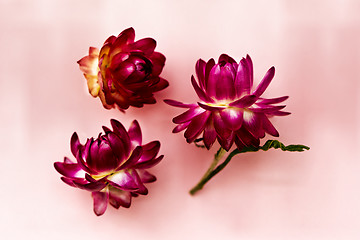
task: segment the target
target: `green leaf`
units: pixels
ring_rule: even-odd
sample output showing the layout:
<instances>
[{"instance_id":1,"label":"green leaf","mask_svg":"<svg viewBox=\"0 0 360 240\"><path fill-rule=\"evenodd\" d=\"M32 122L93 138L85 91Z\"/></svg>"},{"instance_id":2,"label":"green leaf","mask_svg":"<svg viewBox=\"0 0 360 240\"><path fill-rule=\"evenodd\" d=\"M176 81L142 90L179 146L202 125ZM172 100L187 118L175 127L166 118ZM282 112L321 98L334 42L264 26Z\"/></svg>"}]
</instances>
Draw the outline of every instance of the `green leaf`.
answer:
<instances>
[{"instance_id":1,"label":"green leaf","mask_svg":"<svg viewBox=\"0 0 360 240\"><path fill-rule=\"evenodd\" d=\"M244 147L241 151L237 150L238 151L237 153L251 152L255 152L261 150L266 151L270 149L270 148L279 149L279 147L282 151L301 152L305 150L309 150L310 149L308 146L297 144L299 145L290 145L286 146L282 143L277 140L268 140L264 145L257 148L255 147Z\"/></svg>"}]
</instances>

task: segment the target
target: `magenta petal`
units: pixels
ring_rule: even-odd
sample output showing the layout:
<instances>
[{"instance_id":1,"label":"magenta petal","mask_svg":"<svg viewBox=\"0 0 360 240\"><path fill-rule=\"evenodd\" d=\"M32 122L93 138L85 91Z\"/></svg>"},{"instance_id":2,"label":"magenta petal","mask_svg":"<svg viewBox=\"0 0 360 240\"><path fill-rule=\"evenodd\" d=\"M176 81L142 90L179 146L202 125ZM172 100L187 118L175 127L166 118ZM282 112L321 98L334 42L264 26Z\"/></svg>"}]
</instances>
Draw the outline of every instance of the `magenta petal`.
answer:
<instances>
[{"instance_id":1,"label":"magenta petal","mask_svg":"<svg viewBox=\"0 0 360 240\"><path fill-rule=\"evenodd\" d=\"M119 163L119 160L116 156L115 158L113 151L108 142L102 141L99 146L99 158L97 162L96 163L96 167L99 172L102 171L109 171L116 168L117 167Z\"/></svg>"},{"instance_id":2,"label":"magenta petal","mask_svg":"<svg viewBox=\"0 0 360 240\"><path fill-rule=\"evenodd\" d=\"M180 124L173 129L172 133L177 133L181 131L182 131L187 128L190 123L190 121Z\"/></svg>"},{"instance_id":3,"label":"magenta petal","mask_svg":"<svg viewBox=\"0 0 360 240\"><path fill-rule=\"evenodd\" d=\"M262 114L252 113L248 113L247 112L248 116L244 118L246 118L246 120L244 120L243 125L255 138L263 138L265 135L265 133L262 127L262 123L261 118Z\"/></svg>"},{"instance_id":4,"label":"magenta petal","mask_svg":"<svg viewBox=\"0 0 360 240\"><path fill-rule=\"evenodd\" d=\"M250 89L252 88L253 84L253 64L251 59L249 55L247 55L246 58L247 67L249 75L250 82L249 86L250 84Z\"/></svg>"},{"instance_id":5,"label":"magenta petal","mask_svg":"<svg viewBox=\"0 0 360 240\"><path fill-rule=\"evenodd\" d=\"M230 137L228 137L224 139L222 138L218 135L217 137L219 144L220 142L221 147L225 149L227 151L229 151L231 147L234 142L234 139L235 135L233 131L232 131L229 136Z\"/></svg>"},{"instance_id":6,"label":"magenta petal","mask_svg":"<svg viewBox=\"0 0 360 240\"><path fill-rule=\"evenodd\" d=\"M211 120L211 122L207 124L204 130L203 137L203 141L207 149L210 149L214 142L215 142L217 134L212 122Z\"/></svg>"},{"instance_id":7,"label":"magenta petal","mask_svg":"<svg viewBox=\"0 0 360 240\"><path fill-rule=\"evenodd\" d=\"M274 76L275 72L275 68L273 67L271 67L267 72L262 80L256 89L253 93L254 96L260 97L262 95L269 85Z\"/></svg>"},{"instance_id":8,"label":"magenta petal","mask_svg":"<svg viewBox=\"0 0 360 240\"><path fill-rule=\"evenodd\" d=\"M244 96L238 100L235 101L229 104L229 106L233 107L244 108L248 107L255 103L257 99L258 98L254 95L246 95Z\"/></svg>"},{"instance_id":9,"label":"magenta petal","mask_svg":"<svg viewBox=\"0 0 360 240\"><path fill-rule=\"evenodd\" d=\"M194 107L197 105L195 104L185 104L181 102L173 100L167 99L165 99L164 102L169 105L176 107L185 108L189 108Z\"/></svg>"},{"instance_id":10,"label":"magenta petal","mask_svg":"<svg viewBox=\"0 0 360 240\"><path fill-rule=\"evenodd\" d=\"M107 177L108 182L112 185L121 189L127 191L137 190L139 187L136 181L136 179L137 175L135 170L124 170L116 173Z\"/></svg>"},{"instance_id":11,"label":"magenta petal","mask_svg":"<svg viewBox=\"0 0 360 240\"><path fill-rule=\"evenodd\" d=\"M66 177L71 178L84 178L85 176L85 171L76 163L66 163L65 160L62 164L62 162L55 162L54 165L55 169L61 174ZM66 160L66 157L65 158Z\"/></svg>"},{"instance_id":12,"label":"magenta petal","mask_svg":"<svg viewBox=\"0 0 360 240\"><path fill-rule=\"evenodd\" d=\"M208 80L206 87L207 87L207 93L209 97L216 97L216 93L218 85L218 81L220 85L221 83L221 68L219 64L216 64L212 69L210 72Z\"/></svg>"},{"instance_id":13,"label":"magenta petal","mask_svg":"<svg viewBox=\"0 0 360 240\"><path fill-rule=\"evenodd\" d=\"M251 108L247 108L250 110L256 113L260 113L271 114L272 112L276 112L286 107L285 105L280 105L282 106L270 106L255 108L257 107Z\"/></svg>"},{"instance_id":14,"label":"magenta petal","mask_svg":"<svg viewBox=\"0 0 360 240\"><path fill-rule=\"evenodd\" d=\"M82 179L74 179L73 182L75 186L81 189L93 192L94 191L99 191L106 187L106 184L102 182L99 181L95 182L84 182L84 180Z\"/></svg>"},{"instance_id":15,"label":"magenta petal","mask_svg":"<svg viewBox=\"0 0 360 240\"><path fill-rule=\"evenodd\" d=\"M216 87L216 98L220 100L225 99L232 99L235 97L234 80L235 76L232 70L232 65L228 62L225 66L221 67L221 71L220 75L221 81L218 79Z\"/></svg>"},{"instance_id":16,"label":"magenta petal","mask_svg":"<svg viewBox=\"0 0 360 240\"><path fill-rule=\"evenodd\" d=\"M252 86L251 85L249 71L246 60L244 59L242 59L239 64L238 67L236 76L235 81L235 88L237 96L240 97L244 94L249 94Z\"/></svg>"},{"instance_id":17,"label":"magenta petal","mask_svg":"<svg viewBox=\"0 0 360 240\"><path fill-rule=\"evenodd\" d=\"M135 50L139 50L143 52L146 55L150 55L153 53L156 46L156 42L154 39L150 38L144 38L137 41L132 44L131 43L131 48Z\"/></svg>"},{"instance_id":18,"label":"magenta petal","mask_svg":"<svg viewBox=\"0 0 360 240\"><path fill-rule=\"evenodd\" d=\"M134 167L134 168L141 169L145 169L150 168L156 165L163 159L164 155L160 155L159 157L150 159L151 160L141 162L136 164Z\"/></svg>"},{"instance_id":19,"label":"magenta petal","mask_svg":"<svg viewBox=\"0 0 360 240\"><path fill-rule=\"evenodd\" d=\"M143 150L142 156L141 157L138 162L139 163L148 161L154 158L155 158L159 151L160 147L160 142L158 141L153 141L151 142L146 144L142 146Z\"/></svg>"},{"instance_id":20,"label":"magenta petal","mask_svg":"<svg viewBox=\"0 0 360 240\"><path fill-rule=\"evenodd\" d=\"M128 132L129 137L132 144L132 148L134 148L142 144L142 136L141 129L137 120L134 120L130 126Z\"/></svg>"},{"instance_id":21,"label":"magenta petal","mask_svg":"<svg viewBox=\"0 0 360 240\"><path fill-rule=\"evenodd\" d=\"M77 186L73 183L73 179L68 178L64 177L59 178L65 183L70 186L73 187L77 188Z\"/></svg>"},{"instance_id":22,"label":"magenta petal","mask_svg":"<svg viewBox=\"0 0 360 240\"><path fill-rule=\"evenodd\" d=\"M70 143L71 151L73 155L74 156L76 157L78 151L82 145L80 144L78 136L76 132L74 132L71 138Z\"/></svg>"},{"instance_id":23,"label":"magenta petal","mask_svg":"<svg viewBox=\"0 0 360 240\"><path fill-rule=\"evenodd\" d=\"M110 131L107 135L108 137L109 143L115 156L116 157L120 160L124 159L125 157L125 153L124 155L125 150L124 149L124 145L120 138L115 134L111 132Z\"/></svg>"},{"instance_id":24,"label":"magenta petal","mask_svg":"<svg viewBox=\"0 0 360 240\"><path fill-rule=\"evenodd\" d=\"M123 141L125 153L125 157L126 155L127 157L130 152L130 148L131 146L130 142L130 138L126 130L122 124L119 121L112 119L110 121L113 128L114 134L115 132L122 141Z\"/></svg>"},{"instance_id":25,"label":"magenta petal","mask_svg":"<svg viewBox=\"0 0 360 240\"><path fill-rule=\"evenodd\" d=\"M206 62L204 60L200 59L199 59L196 64L196 67L195 67L197 78L199 82L200 86L201 89L205 89L205 72Z\"/></svg>"},{"instance_id":26,"label":"magenta petal","mask_svg":"<svg viewBox=\"0 0 360 240\"><path fill-rule=\"evenodd\" d=\"M94 205L94 213L98 216L103 215L105 212L106 211L109 200L109 194L106 192L92 192L92 196L94 201L93 207Z\"/></svg>"},{"instance_id":27,"label":"magenta petal","mask_svg":"<svg viewBox=\"0 0 360 240\"><path fill-rule=\"evenodd\" d=\"M218 60L219 64L221 62L231 63L232 64L237 62L231 57L226 54L221 54Z\"/></svg>"},{"instance_id":28,"label":"magenta petal","mask_svg":"<svg viewBox=\"0 0 360 240\"><path fill-rule=\"evenodd\" d=\"M109 202L113 207L117 209L121 206L125 208L129 208L131 204L131 193L129 192L118 189L112 186L109 186Z\"/></svg>"},{"instance_id":29,"label":"magenta petal","mask_svg":"<svg viewBox=\"0 0 360 240\"><path fill-rule=\"evenodd\" d=\"M194 89L198 96L202 101L209 102L214 102L202 89L198 86L195 79L193 75L191 77L191 82Z\"/></svg>"},{"instance_id":30,"label":"magenta petal","mask_svg":"<svg viewBox=\"0 0 360 240\"><path fill-rule=\"evenodd\" d=\"M142 169L139 169L137 170L140 178L143 183L148 183L155 182L157 180L155 176L151 174L147 171Z\"/></svg>"},{"instance_id":31,"label":"magenta petal","mask_svg":"<svg viewBox=\"0 0 360 240\"><path fill-rule=\"evenodd\" d=\"M128 160L118 168L117 167L116 171L121 170L123 169L132 167L135 163L137 163L140 158L142 154L143 150L141 146L137 146L132 152L132 153Z\"/></svg>"},{"instance_id":32,"label":"magenta petal","mask_svg":"<svg viewBox=\"0 0 360 240\"><path fill-rule=\"evenodd\" d=\"M272 124L264 114L262 118L262 120L261 118L263 128L266 132L275 137L279 137L279 133L278 132Z\"/></svg>"},{"instance_id":33,"label":"magenta petal","mask_svg":"<svg viewBox=\"0 0 360 240\"><path fill-rule=\"evenodd\" d=\"M290 97L288 96L284 96L282 97L275 98L269 99L259 99L259 103L264 104L276 104L284 101L288 99Z\"/></svg>"},{"instance_id":34,"label":"magenta petal","mask_svg":"<svg viewBox=\"0 0 360 240\"><path fill-rule=\"evenodd\" d=\"M226 106L213 106L201 103L202 102L198 102L198 105L202 108L206 110L213 111L217 111L222 110L226 108Z\"/></svg>"},{"instance_id":35,"label":"magenta petal","mask_svg":"<svg viewBox=\"0 0 360 240\"><path fill-rule=\"evenodd\" d=\"M243 120L243 111L242 109L232 108L227 108L219 112L222 119L227 126L230 130L237 130L241 127Z\"/></svg>"},{"instance_id":36,"label":"magenta petal","mask_svg":"<svg viewBox=\"0 0 360 240\"><path fill-rule=\"evenodd\" d=\"M121 32L115 40L114 42L109 42L114 45L113 46L117 48L117 47L121 47L127 44L133 43L135 38L135 32L133 28L128 28ZM106 40L105 44L107 42Z\"/></svg>"},{"instance_id":37,"label":"magenta petal","mask_svg":"<svg viewBox=\"0 0 360 240\"><path fill-rule=\"evenodd\" d=\"M268 114L266 115L275 116L286 116L292 114L289 112L281 111L278 111L274 112L270 113L272 114Z\"/></svg>"},{"instance_id":38,"label":"magenta petal","mask_svg":"<svg viewBox=\"0 0 360 240\"><path fill-rule=\"evenodd\" d=\"M78 150L78 153L76 157L78 165L85 171L91 174L95 174L96 176L97 172L89 168L82 157L83 153L82 155L81 149L79 152Z\"/></svg>"},{"instance_id":39,"label":"magenta petal","mask_svg":"<svg viewBox=\"0 0 360 240\"><path fill-rule=\"evenodd\" d=\"M166 59L164 55L158 52L153 52L153 53L150 57L150 59L153 65L152 73L154 76L158 76L162 72Z\"/></svg>"},{"instance_id":40,"label":"magenta petal","mask_svg":"<svg viewBox=\"0 0 360 240\"><path fill-rule=\"evenodd\" d=\"M183 123L189 121L195 117L205 112L205 110L199 107L195 107L197 108L191 108L185 112L177 116L178 117L173 118L173 122L177 124Z\"/></svg>"},{"instance_id":41,"label":"magenta petal","mask_svg":"<svg viewBox=\"0 0 360 240\"><path fill-rule=\"evenodd\" d=\"M221 139L226 139L231 138L232 130L231 131L222 119L220 115L221 114L213 114L214 127L217 133Z\"/></svg>"},{"instance_id":42,"label":"magenta petal","mask_svg":"<svg viewBox=\"0 0 360 240\"><path fill-rule=\"evenodd\" d=\"M188 143L190 143L195 140L198 135L203 131L205 127L205 123L207 122L209 115L210 117L210 112L208 111L206 111L197 116L192 119L187 129L184 134L185 138L186 138Z\"/></svg>"},{"instance_id":43,"label":"magenta petal","mask_svg":"<svg viewBox=\"0 0 360 240\"><path fill-rule=\"evenodd\" d=\"M260 141L259 139L254 137L251 133L244 128L239 129L241 130L236 131L236 136L240 139L243 144L243 145L248 146L258 147L260 143Z\"/></svg>"}]
</instances>

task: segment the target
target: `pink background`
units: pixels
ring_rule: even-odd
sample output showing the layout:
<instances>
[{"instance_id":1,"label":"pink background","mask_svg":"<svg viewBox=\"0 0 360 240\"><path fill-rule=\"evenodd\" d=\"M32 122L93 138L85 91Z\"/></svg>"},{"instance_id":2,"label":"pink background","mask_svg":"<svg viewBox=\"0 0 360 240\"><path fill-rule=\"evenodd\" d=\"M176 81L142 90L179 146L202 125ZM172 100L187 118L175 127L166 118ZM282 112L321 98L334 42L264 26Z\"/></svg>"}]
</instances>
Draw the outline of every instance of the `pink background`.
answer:
<instances>
[{"instance_id":1,"label":"pink background","mask_svg":"<svg viewBox=\"0 0 360 240\"><path fill-rule=\"evenodd\" d=\"M355 0L292 1L288 0L262 1L231 1L209 0L157 1L33 0L0 0L0 76L1 150L0 175L1 184L0 231L3 239L139 239L360 239L360 167L359 156L360 132L360 2ZM266 93L268 97L290 95L286 110L292 112L291 116L272 119L280 134L280 140L287 144L302 143L312 147L307 153L288 153L274 150L255 154L251 153L238 156L195 197L189 196L187 192L199 179L208 166L216 148L208 151L187 144L181 134L173 135L170 130L175 126L170 120L182 110L169 107L161 101L167 97L187 102L198 100L189 82L197 59L217 58L223 51L238 60L248 53L253 58L257 83L271 65L276 66L276 76ZM72 133L77 130L82 141L91 136L96 136L103 125L109 125L110 118L119 119L127 128L133 119L138 119L142 128L145 142L158 139L162 142L161 154L165 154L164 160L152 170L159 180L149 186L149 196L134 199L132 208L116 210L110 207L102 217L96 217L92 210L92 199L88 192L71 188L62 183L53 167L53 162L62 160L65 155L70 156L69 140ZM84 79L75 62L86 54L89 46L100 47L106 38L131 26L135 27L136 39L150 36L157 40L157 49L168 57L162 76L169 80L170 87L157 95L158 104L140 109L130 109L125 115L115 110L107 111L103 109L98 99L93 99L87 92Z\"/></svg>"}]
</instances>

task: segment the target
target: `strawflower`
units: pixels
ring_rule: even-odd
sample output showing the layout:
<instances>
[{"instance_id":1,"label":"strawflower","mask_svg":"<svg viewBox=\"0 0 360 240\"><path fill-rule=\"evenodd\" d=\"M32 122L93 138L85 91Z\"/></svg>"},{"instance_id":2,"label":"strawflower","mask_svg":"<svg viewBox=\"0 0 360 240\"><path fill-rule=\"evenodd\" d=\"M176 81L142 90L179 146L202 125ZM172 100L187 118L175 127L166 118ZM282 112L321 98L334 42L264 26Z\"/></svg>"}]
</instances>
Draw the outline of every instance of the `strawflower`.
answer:
<instances>
[{"instance_id":1,"label":"strawflower","mask_svg":"<svg viewBox=\"0 0 360 240\"><path fill-rule=\"evenodd\" d=\"M89 92L93 97L99 97L103 105L107 110L116 107L122 111L126 110L130 106L141 107L145 104L155 104L154 92L162 90L168 86L168 82L159 76L163 69L166 60L163 54L154 51L156 46L156 41L151 38L144 38L134 42L135 36L135 32L133 28L128 28L119 34L117 37L111 36L106 40L100 50L94 47L89 47L89 54L78 61L79 66L87 81Z\"/></svg>"},{"instance_id":2,"label":"strawflower","mask_svg":"<svg viewBox=\"0 0 360 240\"><path fill-rule=\"evenodd\" d=\"M198 142L202 141L205 148L210 149L213 144L217 140L221 146L215 157L213 162L208 171L198 185L190 192L193 194L204 186L203 185L222 169L215 169L220 159L235 143L236 147L234 154L230 154L230 159L224 162L227 164L233 156L241 152L252 151L263 149L260 146L260 139L264 138L266 133L276 137L280 135L268 118L275 116L285 116L291 114L282 110L286 105L276 105L286 100L289 96L285 96L274 98L265 98L261 97L269 85L273 78L275 73L275 68L271 67L266 73L259 85L253 89L253 64L249 54L238 63L233 58L223 53L219 58L216 64L213 58L206 62L201 59L197 61L195 69L196 70L197 82L194 76L191 77L191 82L196 93L200 100L196 103L187 104L173 100L165 100L166 103L172 106L189 109L173 119L173 123L178 124L172 131L175 133L185 130L184 136L188 143L195 142L198 146ZM278 142L273 142L270 144L264 145L266 150L272 147L279 147ZM282 144L282 150L291 151L292 147L288 149Z\"/></svg>"},{"instance_id":3,"label":"strawflower","mask_svg":"<svg viewBox=\"0 0 360 240\"><path fill-rule=\"evenodd\" d=\"M121 123L116 120L112 119L111 123L113 130L103 126L104 133L100 133L97 139L89 138L83 146L80 142L76 132L72 135L70 143L72 153L76 159L76 162L71 161L69 158L65 157L63 162L55 162L54 167L62 175L61 179L70 186L86 190L92 193L94 204L94 211L96 215L100 216L106 211L108 203L117 209L121 206L126 208L130 207L132 197L136 197L139 195L147 195L148 191L144 184L156 181L156 177L145 170L152 167L162 161L163 155L157 157L160 147L159 141L153 141L146 144L142 145L142 136L140 127L137 121L133 121L128 131L124 127Z\"/></svg>"}]
</instances>

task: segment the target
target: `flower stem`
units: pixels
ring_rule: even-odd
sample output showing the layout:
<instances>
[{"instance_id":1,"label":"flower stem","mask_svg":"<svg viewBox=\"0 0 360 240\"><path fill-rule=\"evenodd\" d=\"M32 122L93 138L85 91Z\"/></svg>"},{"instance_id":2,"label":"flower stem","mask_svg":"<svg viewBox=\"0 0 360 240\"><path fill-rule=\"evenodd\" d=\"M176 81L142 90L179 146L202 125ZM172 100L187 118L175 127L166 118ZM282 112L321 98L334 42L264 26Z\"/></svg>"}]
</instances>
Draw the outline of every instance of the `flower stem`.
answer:
<instances>
[{"instance_id":1,"label":"flower stem","mask_svg":"<svg viewBox=\"0 0 360 240\"><path fill-rule=\"evenodd\" d=\"M193 195L198 191L202 189L205 184L214 176L213 173L213 172L215 168L218 164L219 160L222 158L226 151L221 147L220 147L216 154L215 153L214 159L207 171L196 186L195 186L190 190L190 194ZM209 177L210 176L212 177Z\"/></svg>"}]
</instances>

